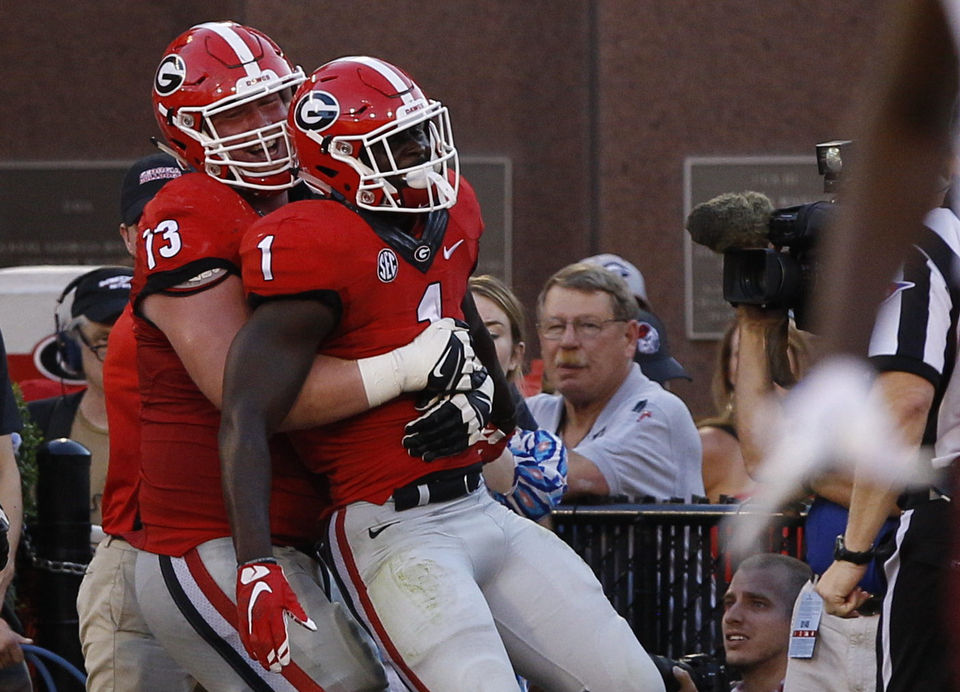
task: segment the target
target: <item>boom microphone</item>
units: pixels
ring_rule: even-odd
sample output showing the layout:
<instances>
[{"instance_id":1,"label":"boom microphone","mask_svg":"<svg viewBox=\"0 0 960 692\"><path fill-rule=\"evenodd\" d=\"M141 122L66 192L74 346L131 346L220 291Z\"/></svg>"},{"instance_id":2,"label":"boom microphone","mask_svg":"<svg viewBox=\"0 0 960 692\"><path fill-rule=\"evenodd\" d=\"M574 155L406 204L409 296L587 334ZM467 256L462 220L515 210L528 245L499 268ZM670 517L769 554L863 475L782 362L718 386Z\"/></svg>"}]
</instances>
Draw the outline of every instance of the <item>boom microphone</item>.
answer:
<instances>
[{"instance_id":1,"label":"boom microphone","mask_svg":"<svg viewBox=\"0 0 960 692\"><path fill-rule=\"evenodd\" d=\"M693 241L721 254L733 249L754 248L764 248L768 246L769 221L773 211L773 205L769 198L761 193L749 191L738 193L724 193L696 206L687 217L686 227Z\"/></svg>"},{"instance_id":2,"label":"boom microphone","mask_svg":"<svg viewBox=\"0 0 960 692\"><path fill-rule=\"evenodd\" d=\"M721 254L732 250L768 247L769 224L773 211L773 204L767 196L757 192L748 191L739 193L724 193L696 206L687 217L686 227L693 241ZM792 386L797 380L791 369L787 351L788 341L788 321L785 313L781 321L767 326L765 342L769 372L773 381L782 386Z\"/></svg>"}]
</instances>

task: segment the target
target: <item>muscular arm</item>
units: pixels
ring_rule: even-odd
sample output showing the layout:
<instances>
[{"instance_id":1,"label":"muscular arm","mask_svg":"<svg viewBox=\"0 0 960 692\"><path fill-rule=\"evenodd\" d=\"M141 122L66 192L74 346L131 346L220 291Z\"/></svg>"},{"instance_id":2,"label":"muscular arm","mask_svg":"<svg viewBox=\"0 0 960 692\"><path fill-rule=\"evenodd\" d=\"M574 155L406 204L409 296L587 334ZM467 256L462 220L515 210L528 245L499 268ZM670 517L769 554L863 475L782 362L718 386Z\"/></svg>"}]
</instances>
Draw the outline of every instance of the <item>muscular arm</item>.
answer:
<instances>
[{"instance_id":1,"label":"muscular arm","mask_svg":"<svg viewBox=\"0 0 960 692\"><path fill-rule=\"evenodd\" d=\"M239 277L230 276L218 285L204 291L186 296L154 294L144 300L143 309L145 316L163 331L201 392L219 409L222 405L224 367L231 342L250 316ZM348 361L325 356L315 356L302 390L294 405L280 426L281 430L302 429L319 426L363 412L369 407L356 361Z\"/></svg>"},{"instance_id":2,"label":"muscular arm","mask_svg":"<svg viewBox=\"0 0 960 692\"><path fill-rule=\"evenodd\" d=\"M892 413L904 442L919 449L928 414L934 395L934 387L929 381L911 373L891 371L882 373L877 379L875 386ZM886 484L878 484L868 469L858 469L851 496L850 509L845 535L847 549L860 552L870 548L901 490ZM827 612L847 616L866 597L856 586L866 570L866 566L860 566L847 562L833 562L815 587L824 599Z\"/></svg>"},{"instance_id":3,"label":"muscular arm","mask_svg":"<svg viewBox=\"0 0 960 692\"><path fill-rule=\"evenodd\" d=\"M336 325L333 310L316 300L278 300L261 305L237 334L227 356L224 380L220 445L223 491L233 534L238 563L271 555L269 511L270 479L271 471L268 439L277 430L295 400L312 365L317 347Z\"/></svg>"}]
</instances>

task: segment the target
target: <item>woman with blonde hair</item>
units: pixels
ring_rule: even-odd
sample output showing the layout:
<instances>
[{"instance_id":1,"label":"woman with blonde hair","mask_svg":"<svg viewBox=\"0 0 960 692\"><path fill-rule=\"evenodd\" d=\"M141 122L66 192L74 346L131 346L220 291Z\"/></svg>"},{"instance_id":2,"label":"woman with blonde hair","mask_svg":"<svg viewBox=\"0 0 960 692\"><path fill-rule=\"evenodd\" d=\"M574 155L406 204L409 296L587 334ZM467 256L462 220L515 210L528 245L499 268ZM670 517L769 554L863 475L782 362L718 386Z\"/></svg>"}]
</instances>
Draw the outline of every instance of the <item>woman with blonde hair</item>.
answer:
<instances>
[{"instance_id":1,"label":"woman with blonde hair","mask_svg":"<svg viewBox=\"0 0 960 692\"><path fill-rule=\"evenodd\" d=\"M484 466L484 480L496 499L518 513L541 522L547 521L552 508L558 505L566 488L566 453L561 439L545 430L541 430L526 405L522 396L524 343L523 338L525 323L522 305L510 289L498 278L488 275L471 277L469 284L477 309L494 342L499 362L514 392L518 428L504 453L495 461Z\"/></svg>"}]
</instances>

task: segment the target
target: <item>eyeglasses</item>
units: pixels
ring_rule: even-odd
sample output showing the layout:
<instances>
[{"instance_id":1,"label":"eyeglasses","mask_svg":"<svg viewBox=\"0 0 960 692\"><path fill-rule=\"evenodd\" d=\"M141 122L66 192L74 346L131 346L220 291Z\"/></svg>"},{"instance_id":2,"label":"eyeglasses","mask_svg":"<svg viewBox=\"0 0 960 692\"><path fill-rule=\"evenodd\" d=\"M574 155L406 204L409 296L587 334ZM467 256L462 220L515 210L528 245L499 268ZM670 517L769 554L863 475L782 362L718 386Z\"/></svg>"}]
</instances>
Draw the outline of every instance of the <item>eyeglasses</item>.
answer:
<instances>
[{"instance_id":1,"label":"eyeglasses","mask_svg":"<svg viewBox=\"0 0 960 692\"><path fill-rule=\"evenodd\" d=\"M587 341L597 338L608 324L619 322L624 322L628 320L615 318L610 319L588 318L577 318L573 320L551 320L538 325L539 332L544 339L555 341L562 339L566 332L568 325L572 325L575 336L580 340Z\"/></svg>"},{"instance_id":2,"label":"eyeglasses","mask_svg":"<svg viewBox=\"0 0 960 692\"><path fill-rule=\"evenodd\" d=\"M79 327L74 330L84 346L88 348L100 362L104 361L108 345L106 341L96 344L92 344L84 334L82 330Z\"/></svg>"}]
</instances>

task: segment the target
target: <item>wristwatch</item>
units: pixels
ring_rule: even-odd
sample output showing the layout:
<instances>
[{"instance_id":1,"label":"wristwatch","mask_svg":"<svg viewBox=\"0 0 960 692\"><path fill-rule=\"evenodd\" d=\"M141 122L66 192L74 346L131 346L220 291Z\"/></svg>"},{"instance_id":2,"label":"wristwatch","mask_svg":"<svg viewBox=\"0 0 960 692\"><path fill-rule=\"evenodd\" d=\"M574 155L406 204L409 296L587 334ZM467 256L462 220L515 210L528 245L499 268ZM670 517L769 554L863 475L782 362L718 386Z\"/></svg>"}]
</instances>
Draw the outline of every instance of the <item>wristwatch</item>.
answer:
<instances>
[{"instance_id":1,"label":"wristwatch","mask_svg":"<svg viewBox=\"0 0 960 692\"><path fill-rule=\"evenodd\" d=\"M872 547L866 551L859 552L848 550L845 545L844 535L842 534L837 536L834 549L834 560L849 562L858 565L864 565L870 562L875 556L875 549Z\"/></svg>"}]
</instances>

